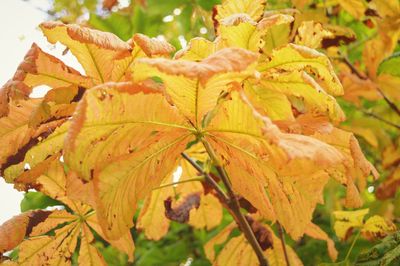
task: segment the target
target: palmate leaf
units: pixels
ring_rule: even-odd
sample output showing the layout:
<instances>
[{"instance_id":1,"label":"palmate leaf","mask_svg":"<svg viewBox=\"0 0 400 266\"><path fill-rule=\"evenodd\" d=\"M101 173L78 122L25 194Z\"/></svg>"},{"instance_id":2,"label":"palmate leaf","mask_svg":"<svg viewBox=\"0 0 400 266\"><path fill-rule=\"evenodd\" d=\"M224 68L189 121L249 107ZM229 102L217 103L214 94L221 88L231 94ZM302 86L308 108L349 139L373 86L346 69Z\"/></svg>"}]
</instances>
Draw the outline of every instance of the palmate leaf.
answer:
<instances>
[{"instance_id":1,"label":"palmate leaf","mask_svg":"<svg viewBox=\"0 0 400 266\"><path fill-rule=\"evenodd\" d=\"M307 47L289 44L287 45L289 31L284 30L294 18L288 15L273 15L263 18L257 23L244 14L238 13L220 20L219 36L213 43L197 39L186 48L178 53L178 58L193 60L198 60L212 52L227 47L238 47L257 52L264 49L268 57L261 53L258 68L262 74L261 82L253 81L247 86L246 91L252 102L260 112L275 120L294 120L292 107L301 113L311 113L315 116L328 116L334 124L345 120L344 113L334 98L328 94L339 95L343 94L343 89L333 70L328 58L324 55ZM273 48L277 49L270 53ZM268 47L273 43L273 47Z\"/></svg>"},{"instance_id":2,"label":"palmate leaf","mask_svg":"<svg viewBox=\"0 0 400 266\"><path fill-rule=\"evenodd\" d=\"M242 102L237 94L231 101L227 101L210 124L207 130L206 139L222 158L229 158L229 161L222 160L231 179L233 188L247 199L263 213L267 219L274 219L275 215L292 237L297 238L302 235L311 218L312 213L316 203L321 201L322 190L328 178L327 174L317 169L327 169L341 164L342 156L335 149L319 141L315 142L308 138L300 135L283 135L269 120L256 119L252 114L253 110ZM272 205L266 196L266 188L271 199ZM256 183L258 187L255 192L254 188ZM263 127L265 132L261 132Z\"/></svg>"},{"instance_id":3,"label":"palmate leaf","mask_svg":"<svg viewBox=\"0 0 400 266\"><path fill-rule=\"evenodd\" d=\"M74 119L66 145L65 158L70 167L80 173L82 177L88 180L93 179L100 222L110 235L117 235L127 231L132 225L132 219L136 202L148 194L153 187L157 186L166 174L171 172L176 161L172 159L163 164L167 157L176 158L184 148L190 134L186 122L178 113L176 109L169 105L161 93L142 86L133 86L128 84L110 85L109 89L105 87L91 90L82 101ZM126 204L126 200L131 203ZM96 110L95 106L100 109Z\"/></svg>"},{"instance_id":4,"label":"palmate leaf","mask_svg":"<svg viewBox=\"0 0 400 266\"><path fill-rule=\"evenodd\" d=\"M54 42L59 41L67 46L84 66L87 76L83 76L77 71L66 65L60 60L42 51L37 45L33 44L31 48L18 68L13 78L3 86L0 92L1 96L1 116L8 115L1 119L1 123L10 124L3 127L3 143L13 141L18 145L8 145L1 157L1 171L9 182L24 174L21 180L25 180L31 174L22 172L40 166L45 167L43 160L61 151L66 133L69 127L69 123L63 124L73 114L76 104L81 98L85 90L90 88L99 81L100 74L109 80L122 81L129 79L130 75L130 68L136 58L149 56L154 57L167 55L175 49L169 44L137 33L130 42L125 43L110 33L103 33L76 25L65 25L61 23L49 22L41 24L41 28L50 41ZM41 100L27 99L33 88L40 85L46 85L52 88ZM17 120L18 113L24 116ZM19 189L28 189L23 184ZM90 53L95 53L92 58ZM110 60L106 64L105 60Z\"/></svg>"},{"instance_id":5,"label":"palmate leaf","mask_svg":"<svg viewBox=\"0 0 400 266\"><path fill-rule=\"evenodd\" d=\"M225 58L229 51L221 51L221 53L200 62L196 68L198 72L188 73L189 78L198 79L206 84L205 88L195 86L196 82L188 82L194 86L185 87L188 96L192 96L194 100L186 101L185 105L180 95L171 94L171 98L175 100L178 107L186 105L188 109L180 110L168 103L160 90L154 89L141 85L118 84L91 90L83 99L74 118L65 152L66 161L72 169L78 171L85 179L89 180L93 177L98 212L103 228L109 236L116 237L127 231L132 225L132 218L137 201L147 196L152 189L158 186L163 178L172 171L178 157L192 137L196 130L189 122L195 123L196 112L204 114L217 104L217 99L206 98L203 90L213 91L215 97L232 82L241 80L239 76L224 72L236 70L243 70L257 58L246 51L239 51L238 55L230 60ZM134 72L136 78L145 73L154 76L142 66L139 71ZM156 63L167 61L163 59L152 59ZM189 69L181 67L173 71L186 71ZM181 113L186 114L190 119L185 118ZM200 99L196 98L196 89ZM114 106L123 106L123 108L114 108ZM125 205L126 200L131 203ZM238 66L239 61L243 66ZM142 58L141 63L146 61Z\"/></svg>"},{"instance_id":6,"label":"palmate leaf","mask_svg":"<svg viewBox=\"0 0 400 266\"><path fill-rule=\"evenodd\" d=\"M22 214L21 218L27 217L28 221L24 223L13 224L7 225L7 223L1 227L4 230L14 230L18 236L18 241L10 242L8 238L2 238L0 242L1 246L8 243L7 249L3 250L9 250L19 244L18 265L42 265L47 263L53 265L71 265L71 258L77 246L78 238L80 239L80 249L78 260L83 265L105 265L104 261L98 250L92 245L94 238L91 230L96 231L101 237L120 250L129 254L129 258L133 260L133 242L130 234L126 234L118 240L111 241L104 236L98 223L96 217L90 207L78 201L69 199L66 194L66 177L62 163L57 160L53 160L47 170L40 175L36 180L42 192L62 202L72 210L72 214L65 210L59 210L43 212L37 211ZM24 225L27 229L19 228ZM52 231L54 234L47 234Z\"/></svg>"},{"instance_id":7,"label":"palmate leaf","mask_svg":"<svg viewBox=\"0 0 400 266\"><path fill-rule=\"evenodd\" d=\"M176 61L165 59L141 59L135 66L135 80L142 80L149 78L149 74L160 77L165 85L166 92L185 117L186 117L197 127L201 126L201 120L206 113L216 106L220 92L227 92L234 82L238 83L253 73L253 68L247 68L258 58L255 54L242 49L230 48L232 49L224 49L204 59L200 62Z\"/></svg>"},{"instance_id":8,"label":"palmate leaf","mask_svg":"<svg viewBox=\"0 0 400 266\"><path fill-rule=\"evenodd\" d=\"M135 79L157 76L164 78L167 92L179 110L169 106L160 93L152 93L148 88L116 86L115 88L91 90L81 103L70 132L70 141L66 150L66 161L74 169L78 170L84 178L90 179L92 175L95 190L98 215L102 224L108 235L116 237L132 226L133 207L137 200L144 197L159 184L164 176L172 171L176 159L193 132L198 130L188 123L199 126L207 122L201 118L218 103L216 98L223 91L229 92L228 84L240 81L240 76L223 73L232 70L246 70L236 64L241 61L243 66L251 64L249 51L235 49L237 56L229 60L224 58L229 52L223 50L199 63L190 63L195 73L188 73L187 62L169 62L163 59L144 59L139 61L140 70L135 71ZM261 130L264 126L263 120L254 118L253 111L234 93L233 98L217 109L217 116L209 118L212 122L200 132L218 153L227 152L218 145L238 145L234 142L242 142L238 155L230 155L225 158L247 156L256 148L256 152L253 156L266 162L259 167L268 172L269 176L263 171L249 170L254 167L254 162L245 160L237 165L245 165L245 169L256 178L262 200L255 205L268 204L263 187L271 181L277 189L281 181L277 182L274 170L283 174L295 175L318 172L316 169L333 167L341 162L341 156L336 150L322 143L306 137L281 134L278 129L271 124L267 124L265 136ZM296 237L300 236L311 217L312 210L320 199L319 193L309 193L315 195L315 200L308 205L306 212L297 211L305 225L294 228L293 224L283 222L284 226ZM102 116L91 114L92 110L102 110L96 108L113 108L111 102L124 106L129 99L129 103L137 102L136 107L147 101L157 101L157 103L138 109L134 112L128 112L129 105L122 109L111 109ZM214 100L203 101L202 94L208 90L213 92ZM152 170L157 169L158 165L163 166L163 171L158 173L158 179L151 178ZM153 167L145 171L147 178L141 172L141 179L136 179L141 167L148 167L153 163ZM177 86L183 81L190 86L179 88L186 94L177 94ZM273 219L274 215L269 206L266 211L268 218ZM320 192L324 184L320 181L315 189ZM282 196L277 196L273 201L282 202ZM231 171L233 180L241 178ZM163 105L162 112L152 108ZM248 198L252 192L243 190ZM153 73L146 68L146 64L153 69ZM171 68L167 64L184 67ZM164 160L168 150L170 159ZM125 195L126 191L131 191L127 199ZM237 124L239 120L249 123ZM282 210L278 218L283 219ZM208 66L209 62L213 62L213 67ZM221 82L213 83L220 78ZM185 115L180 117L179 111ZM123 204L127 200L132 203ZM309 152L299 152L305 149ZM101 167L107 161L107 166ZM168 82L169 78L175 82ZM160 161L157 165L156 157ZM143 139L144 133L147 138Z\"/></svg>"},{"instance_id":9,"label":"palmate leaf","mask_svg":"<svg viewBox=\"0 0 400 266\"><path fill-rule=\"evenodd\" d=\"M321 202L321 194L328 177L327 173L317 170L322 168L327 169L340 165L343 157L333 148L323 143L303 136L282 134L267 118L256 118L253 110L241 99L237 93L232 93L229 99L225 101L221 98L221 103L201 124L192 117L196 114L196 104L202 104L194 98L186 108L194 105L194 109L184 110L187 117L191 117L192 123L199 126L203 124L202 134L205 142L210 143L230 175L233 188L246 198L264 214L265 218L274 220L276 211L287 231L297 238L302 235L311 218L312 212L317 202ZM196 88L192 88L195 81L185 68L169 68L161 66L158 60L147 59L138 61L140 68L145 76L139 76L139 70L135 71L137 79L148 77L158 76L165 80L166 92L177 93L179 87L181 93L183 87L192 95ZM284 178L282 176L303 176L308 174L313 179L318 180L315 185L310 187L307 182L301 183L298 179ZM178 107L183 105L184 98L188 104L187 97L172 94L171 98ZM266 186L274 188L270 190L275 192L272 196L276 206L272 206L265 191ZM286 212L289 208L293 210L292 217L297 215L296 225L293 219L289 219ZM141 64L148 64L157 68L153 73ZM294 189L299 192L295 202L290 195ZM175 62L170 66L185 66L189 63ZM297 182L299 188L290 187ZM297 208L297 204L303 205L304 209ZM176 84L190 84L186 88L181 85ZM201 87L199 94L203 92ZM285 200L286 196L291 198ZM222 54L223 50L217 53ZM254 192L254 187L258 188Z\"/></svg>"}]
</instances>

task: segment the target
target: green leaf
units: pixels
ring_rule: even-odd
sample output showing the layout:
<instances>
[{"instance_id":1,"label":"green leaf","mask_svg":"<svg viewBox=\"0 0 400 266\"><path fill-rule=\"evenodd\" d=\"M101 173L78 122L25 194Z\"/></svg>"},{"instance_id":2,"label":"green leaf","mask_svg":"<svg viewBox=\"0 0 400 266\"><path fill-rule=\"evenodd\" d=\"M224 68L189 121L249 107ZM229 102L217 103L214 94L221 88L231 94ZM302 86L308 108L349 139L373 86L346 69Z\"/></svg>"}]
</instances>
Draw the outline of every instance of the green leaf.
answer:
<instances>
[{"instance_id":1,"label":"green leaf","mask_svg":"<svg viewBox=\"0 0 400 266\"><path fill-rule=\"evenodd\" d=\"M378 74L389 74L393 76L400 77L400 68L398 67L400 63L400 52L396 52L398 53L395 53L391 56L382 61L378 68Z\"/></svg>"},{"instance_id":2,"label":"green leaf","mask_svg":"<svg viewBox=\"0 0 400 266\"><path fill-rule=\"evenodd\" d=\"M392 266L399 265L400 261L400 231L399 231L383 239L381 243L377 244L367 251L360 254L358 257L355 265L362 266L382 266L380 265L388 266Z\"/></svg>"},{"instance_id":3,"label":"green leaf","mask_svg":"<svg viewBox=\"0 0 400 266\"><path fill-rule=\"evenodd\" d=\"M129 15L125 15L120 13L112 13L109 17L104 17L91 13L89 20L89 24L95 28L104 31L111 32L115 34L123 40L126 41L133 36L133 29L131 24Z\"/></svg>"},{"instance_id":4,"label":"green leaf","mask_svg":"<svg viewBox=\"0 0 400 266\"><path fill-rule=\"evenodd\" d=\"M29 192L25 194L23 199L20 204L21 212L25 212L29 210L40 209L45 209L45 208L50 206L61 205L61 203L47 196L40 192Z\"/></svg>"}]
</instances>

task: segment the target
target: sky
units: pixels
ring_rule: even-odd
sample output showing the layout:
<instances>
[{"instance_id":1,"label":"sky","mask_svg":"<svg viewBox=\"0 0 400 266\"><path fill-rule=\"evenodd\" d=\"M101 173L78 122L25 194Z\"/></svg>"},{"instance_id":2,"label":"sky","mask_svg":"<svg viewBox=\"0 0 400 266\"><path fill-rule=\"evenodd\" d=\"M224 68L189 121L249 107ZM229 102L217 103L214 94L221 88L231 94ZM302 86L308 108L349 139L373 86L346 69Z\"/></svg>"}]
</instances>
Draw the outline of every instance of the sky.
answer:
<instances>
[{"instance_id":1,"label":"sky","mask_svg":"<svg viewBox=\"0 0 400 266\"><path fill-rule=\"evenodd\" d=\"M49 0L31 0L27 2L20 0L0 0L0 28L1 32L0 37L0 86L7 82L13 75L16 69L33 42L35 42L44 50L60 58L69 65L81 70L80 66L75 59L69 53L65 56L61 56L64 49L61 45L50 45L43 36L37 26L47 19L47 14L41 10L46 10L49 6ZM13 189L13 185L5 183L3 178L0 178L0 224L9 219L13 216L20 213L20 202L24 194ZM40 97L47 91L45 87L39 87L34 90L30 97Z\"/></svg>"}]
</instances>

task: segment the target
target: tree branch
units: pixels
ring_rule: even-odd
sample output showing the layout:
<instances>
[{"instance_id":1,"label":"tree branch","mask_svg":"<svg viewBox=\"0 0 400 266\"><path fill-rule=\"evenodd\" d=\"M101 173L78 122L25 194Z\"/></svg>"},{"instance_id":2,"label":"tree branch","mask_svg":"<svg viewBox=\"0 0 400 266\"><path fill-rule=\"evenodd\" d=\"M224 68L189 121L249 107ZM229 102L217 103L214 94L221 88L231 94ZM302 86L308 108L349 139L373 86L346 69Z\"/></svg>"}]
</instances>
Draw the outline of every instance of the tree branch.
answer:
<instances>
[{"instance_id":1,"label":"tree branch","mask_svg":"<svg viewBox=\"0 0 400 266\"><path fill-rule=\"evenodd\" d=\"M377 87L378 92L379 92L389 106L390 108L396 112L399 117L400 115L400 110L395 103L391 101L379 87Z\"/></svg>"},{"instance_id":2,"label":"tree branch","mask_svg":"<svg viewBox=\"0 0 400 266\"><path fill-rule=\"evenodd\" d=\"M228 205L236 219L240 228L244 235L256 254L260 264L260 266L268 266L268 260L264 257L264 253L257 240L249 224L240 209L240 205L234 193L230 182L227 174L225 170L218 161L213 149L206 141L202 140L202 142L207 151L217 170L219 174L221 179L225 186L227 190L228 198Z\"/></svg>"},{"instance_id":3,"label":"tree branch","mask_svg":"<svg viewBox=\"0 0 400 266\"><path fill-rule=\"evenodd\" d=\"M377 115L373 113L363 110L359 110L366 115L370 116L382 122L386 123L386 124L396 128L399 130L400 130L400 125L398 125Z\"/></svg>"},{"instance_id":4,"label":"tree branch","mask_svg":"<svg viewBox=\"0 0 400 266\"><path fill-rule=\"evenodd\" d=\"M348 58L344 56L340 58L351 70L351 71L361 79L367 79L367 77L359 71L358 70L348 59ZM376 88L379 93L384 99L391 109L394 110L400 117L400 108L386 96L384 92L377 86Z\"/></svg>"},{"instance_id":5,"label":"tree branch","mask_svg":"<svg viewBox=\"0 0 400 266\"><path fill-rule=\"evenodd\" d=\"M205 179L213 188L217 193L220 199L223 199L224 201L228 201L228 198L225 193L218 185L212 177L202 169L203 168L199 165L191 158L185 153L182 153L182 157L190 163L197 171L203 175L204 175Z\"/></svg>"},{"instance_id":6,"label":"tree branch","mask_svg":"<svg viewBox=\"0 0 400 266\"><path fill-rule=\"evenodd\" d=\"M290 266L290 262L288 256L286 246L284 235L283 229L280 223L278 221L277 223L278 231L282 246L282 247L284 254L285 259L287 266Z\"/></svg>"},{"instance_id":7,"label":"tree branch","mask_svg":"<svg viewBox=\"0 0 400 266\"><path fill-rule=\"evenodd\" d=\"M349 60L346 56L342 56L340 59L348 66L355 75L361 79L365 80L366 79L368 78L358 70Z\"/></svg>"}]
</instances>

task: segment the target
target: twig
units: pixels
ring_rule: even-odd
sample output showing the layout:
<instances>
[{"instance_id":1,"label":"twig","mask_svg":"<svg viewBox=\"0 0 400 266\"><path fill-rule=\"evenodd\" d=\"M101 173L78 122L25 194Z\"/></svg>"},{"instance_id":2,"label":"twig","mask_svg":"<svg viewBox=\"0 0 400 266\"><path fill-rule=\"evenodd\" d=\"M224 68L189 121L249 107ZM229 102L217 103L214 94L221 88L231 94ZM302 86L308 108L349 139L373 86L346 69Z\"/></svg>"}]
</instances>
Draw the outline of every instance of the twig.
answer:
<instances>
[{"instance_id":1,"label":"twig","mask_svg":"<svg viewBox=\"0 0 400 266\"><path fill-rule=\"evenodd\" d=\"M228 203L229 206L235 216L241 230L245 236L250 245L251 245L257 256L260 266L268 266L268 260L264 256L263 250L261 248L249 224L242 213L240 209L240 205L234 193L228 176L225 170L218 161L213 149L206 141L202 140L203 144L206 149L218 172L222 181L224 184L227 190L229 200Z\"/></svg>"},{"instance_id":2,"label":"twig","mask_svg":"<svg viewBox=\"0 0 400 266\"><path fill-rule=\"evenodd\" d=\"M377 87L378 92L380 93L389 106L390 108L396 112L399 117L400 115L400 110L395 103L391 101L379 87Z\"/></svg>"},{"instance_id":3,"label":"twig","mask_svg":"<svg viewBox=\"0 0 400 266\"><path fill-rule=\"evenodd\" d=\"M400 129L400 125L398 125L379 116L375 114L364 110L359 110L366 115L370 116L376 119L389 125L398 129L399 131Z\"/></svg>"},{"instance_id":4,"label":"twig","mask_svg":"<svg viewBox=\"0 0 400 266\"><path fill-rule=\"evenodd\" d=\"M278 231L284 254L285 259L287 266L290 266L290 263L289 258L287 252L285 240L283 229L280 223L278 221L277 223Z\"/></svg>"},{"instance_id":5,"label":"twig","mask_svg":"<svg viewBox=\"0 0 400 266\"><path fill-rule=\"evenodd\" d=\"M342 56L340 59L348 66L355 75L361 79L363 79L364 80L368 78L360 72L349 60L346 56Z\"/></svg>"},{"instance_id":6,"label":"twig","mask_svg":"<svg viewBox=\"0 0 400 266\"><path fill-rule=\"evenodd\" d=\"M344 56L340 58L351 70L351 71L361 79L367 79L367 77L360 72L358 70L348 59L348 58ZM384 99L391 109L394 110L400 117L400 108L386 96L384 92L378 87L376 87L376 88L379 93Z\"/></svg>"}]
</instances>

